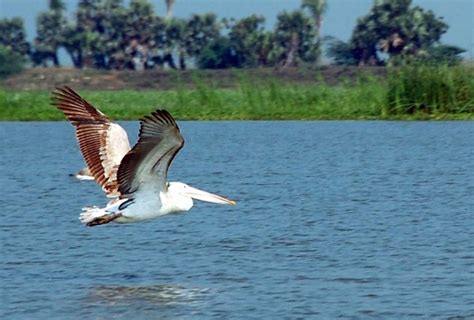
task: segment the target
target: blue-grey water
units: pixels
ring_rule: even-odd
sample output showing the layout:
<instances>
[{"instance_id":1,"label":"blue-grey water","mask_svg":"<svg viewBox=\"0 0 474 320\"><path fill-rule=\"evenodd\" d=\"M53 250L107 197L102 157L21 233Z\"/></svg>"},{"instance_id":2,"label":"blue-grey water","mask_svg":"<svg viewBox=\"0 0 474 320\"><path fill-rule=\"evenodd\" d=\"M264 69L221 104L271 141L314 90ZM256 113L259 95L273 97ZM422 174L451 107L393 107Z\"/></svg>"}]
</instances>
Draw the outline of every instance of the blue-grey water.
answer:
<instances>
[{"instance_id":1,"label":"blue-grey water","mask_svg":"<svg viewBox=\"0 0 474 320\"><path fill-rule=\"evenodd\" d=\"M106 200L95 183L78 181L67 175L83 166L69 123L0 123L1 244L0 275L0 319L292 319L388 319L474 319L474 122L329 122L180 122L187 143L171 168L170 178L237 199L237 207L198 203L189 213L138 224L101 226L89 229L80 224L77 216L84 205L105 205ZM125 126L134 141L138 124L125 121Z\"/></svg>"}]
</instances>

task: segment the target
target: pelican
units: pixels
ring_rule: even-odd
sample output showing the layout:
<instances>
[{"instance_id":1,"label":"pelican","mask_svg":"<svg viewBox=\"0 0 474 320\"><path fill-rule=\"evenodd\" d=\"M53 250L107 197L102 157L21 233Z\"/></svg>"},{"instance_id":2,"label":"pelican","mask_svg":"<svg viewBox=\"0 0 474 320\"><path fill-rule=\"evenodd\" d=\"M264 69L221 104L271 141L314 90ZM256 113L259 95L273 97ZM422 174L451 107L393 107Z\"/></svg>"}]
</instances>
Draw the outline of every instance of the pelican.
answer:
<instances>
[{"instance_id":1,"label":"pelican","mask_svg":"<svg viewBox=\"0 0 474 320\"><path fill-rule=\"evenodd\" d=\"M94 179L100 184L107 197L112 198L104 208L95 207L85 207L79 217L80 221L89 227L113 222L129 223L142 221L160 217L168 214L189 211L193 206L193 199L220 204L235 205L235 201L190 186L180 182L167 182L167 174L171 163L185 143L175 119L165 110L157 110L140 120L139 141L130 149L127 135L124 129L117 124L112 122L101 112L90 104L69 87L65 86L53 91L52 104L62 111L75 128L77 140L82 154Z\"/></svg>"}]
</instances>

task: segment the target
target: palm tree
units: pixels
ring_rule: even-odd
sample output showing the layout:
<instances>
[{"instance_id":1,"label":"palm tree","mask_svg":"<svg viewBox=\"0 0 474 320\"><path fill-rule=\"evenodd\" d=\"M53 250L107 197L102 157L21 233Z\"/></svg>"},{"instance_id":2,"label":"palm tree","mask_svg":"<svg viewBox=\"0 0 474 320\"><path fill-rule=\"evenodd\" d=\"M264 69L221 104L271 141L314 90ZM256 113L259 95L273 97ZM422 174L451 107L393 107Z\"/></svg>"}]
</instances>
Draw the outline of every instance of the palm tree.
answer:
<instances>
[{"instance_id":1,"label":"palm tree","mask_svg":"<svg viewBox=\"0 0 474 320\"><path fill-rule=\"evenodd\" d=\"M173 15L173 5L174 7L175 0L165 0L167 12L166 17L166 19L171 19Z\"/></svg>"},{"instance_id":2,"label":"palm tree","mask_svg":"<svg viewBox=\"0 0 474 320\"><path fill-rule=\"evenodd\" d=\"M318 40L318 42L320 38L320 34L322 23L323 18L322 18L328 7L326 0L302 0L302 7L308 9L313 17L315 24L315 33Z\"/></svg>"},{"instance_id":3,"label":"palm tree","mask_svg":"<svg viewBox=\"0 0 474 320\"><path fill-rule=\"evenodd\" d=\"M274 63L281 65L284 67L296 66L301 62L313 63L316 62L317 56L317 51L318 47L315 43L315 35L313 29L312 19L306 15L300 10L296 10L292 12L284 11L277 16L277 22L274 31L274 47L271 54L273 57Z\"/></svg>"}]
</instances>

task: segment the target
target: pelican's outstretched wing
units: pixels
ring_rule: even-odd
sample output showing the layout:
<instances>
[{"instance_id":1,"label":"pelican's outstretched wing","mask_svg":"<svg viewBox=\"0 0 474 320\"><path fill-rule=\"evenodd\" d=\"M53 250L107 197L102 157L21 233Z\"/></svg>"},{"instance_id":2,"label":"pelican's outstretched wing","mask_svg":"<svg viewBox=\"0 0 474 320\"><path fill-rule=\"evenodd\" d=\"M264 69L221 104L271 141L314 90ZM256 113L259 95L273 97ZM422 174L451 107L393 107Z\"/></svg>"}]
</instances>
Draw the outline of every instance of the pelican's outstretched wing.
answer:
<instances>
[{"instance_id":1,"label":"pelican's outstretched wing","mask_svg":"<svg viewBox=\"0 0 474 320\"><path fill-rule=\"evenodd\" d=\"M67 118L76 129L76 136L80 149L90 171L102 188L109 198L118 196L117 172L120 162L130 149L130 145L126 131L119 125L110 121L105 115L90 104L69 87L65 86L53 92L53 104L64 113Z\"/></svg>"},{"instance_id":2,"label":"pelican's outstretched wing","mask_svg":"<svg viewBox=\"0 0 474 320\"><path fill-rule=\"evenodd\" d=\"M176 123L172 116L166 110L158 110L141 120L140 125L139 140L133 148L123 159L120 165L117 175L121 197L128 197L139 189L149 188L159 191L166 190L166 180L168 169L172 161L178 152L184 145L184 140Z\"/></svg>"}]
</instances>

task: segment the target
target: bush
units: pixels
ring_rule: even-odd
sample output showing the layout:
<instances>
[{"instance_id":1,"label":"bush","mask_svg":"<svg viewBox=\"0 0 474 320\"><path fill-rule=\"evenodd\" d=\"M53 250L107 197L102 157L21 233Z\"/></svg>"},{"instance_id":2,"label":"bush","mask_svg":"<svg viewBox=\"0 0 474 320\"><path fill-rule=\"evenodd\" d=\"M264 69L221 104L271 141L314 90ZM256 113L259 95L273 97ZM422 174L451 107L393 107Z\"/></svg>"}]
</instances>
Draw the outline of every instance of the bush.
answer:
<instances>
[{"instance_id":1,"label":"bush","mask_svg":"<svg viewBox=\"0 0 474 320\"><path fill-rule=\"evenodd\" d=\"M231 45L231 41L224 37L219 37L204 48L197 58L197 64L199 68L204 69L220 69L234 67L240 67L241 64Z\"/></svg>"},{"instance_id":2,"label":"bush","mask_svg":"<svg viewBox=\"0 0 474 320\"><path fill-rule=\"evenodd\" d=\"M326 52L328 57L332 59L334 64L339 65L357 65L358 62L353 53L351 44L347 42L342 41L333 37L328 36L324 40L327 47Z\"/></svg>"},{"instance_id":3,"label":"bush","mask_svg":"<svg viewBox=\"0 0 474 320\"><path fill-rule=\"evenodd\" d=\"M24 58L19 55L14 53L6 47L0 45L0 78L5 78L9 76L22 71L24 66Z\"/></svg>"},{"instance_id":4,"label":"bush","mask_svg":"<svg viewBox=\"0 0 474 320\"><path fill-rule=\"evenodd\" d=\"M428 59L429 62L434 63L441 64L456 65L461 64L462 60L461 54L467 51L457 46L447 45L438 45L429 48L428 51L429 58Z\"/></svg>"}]
</instances>

